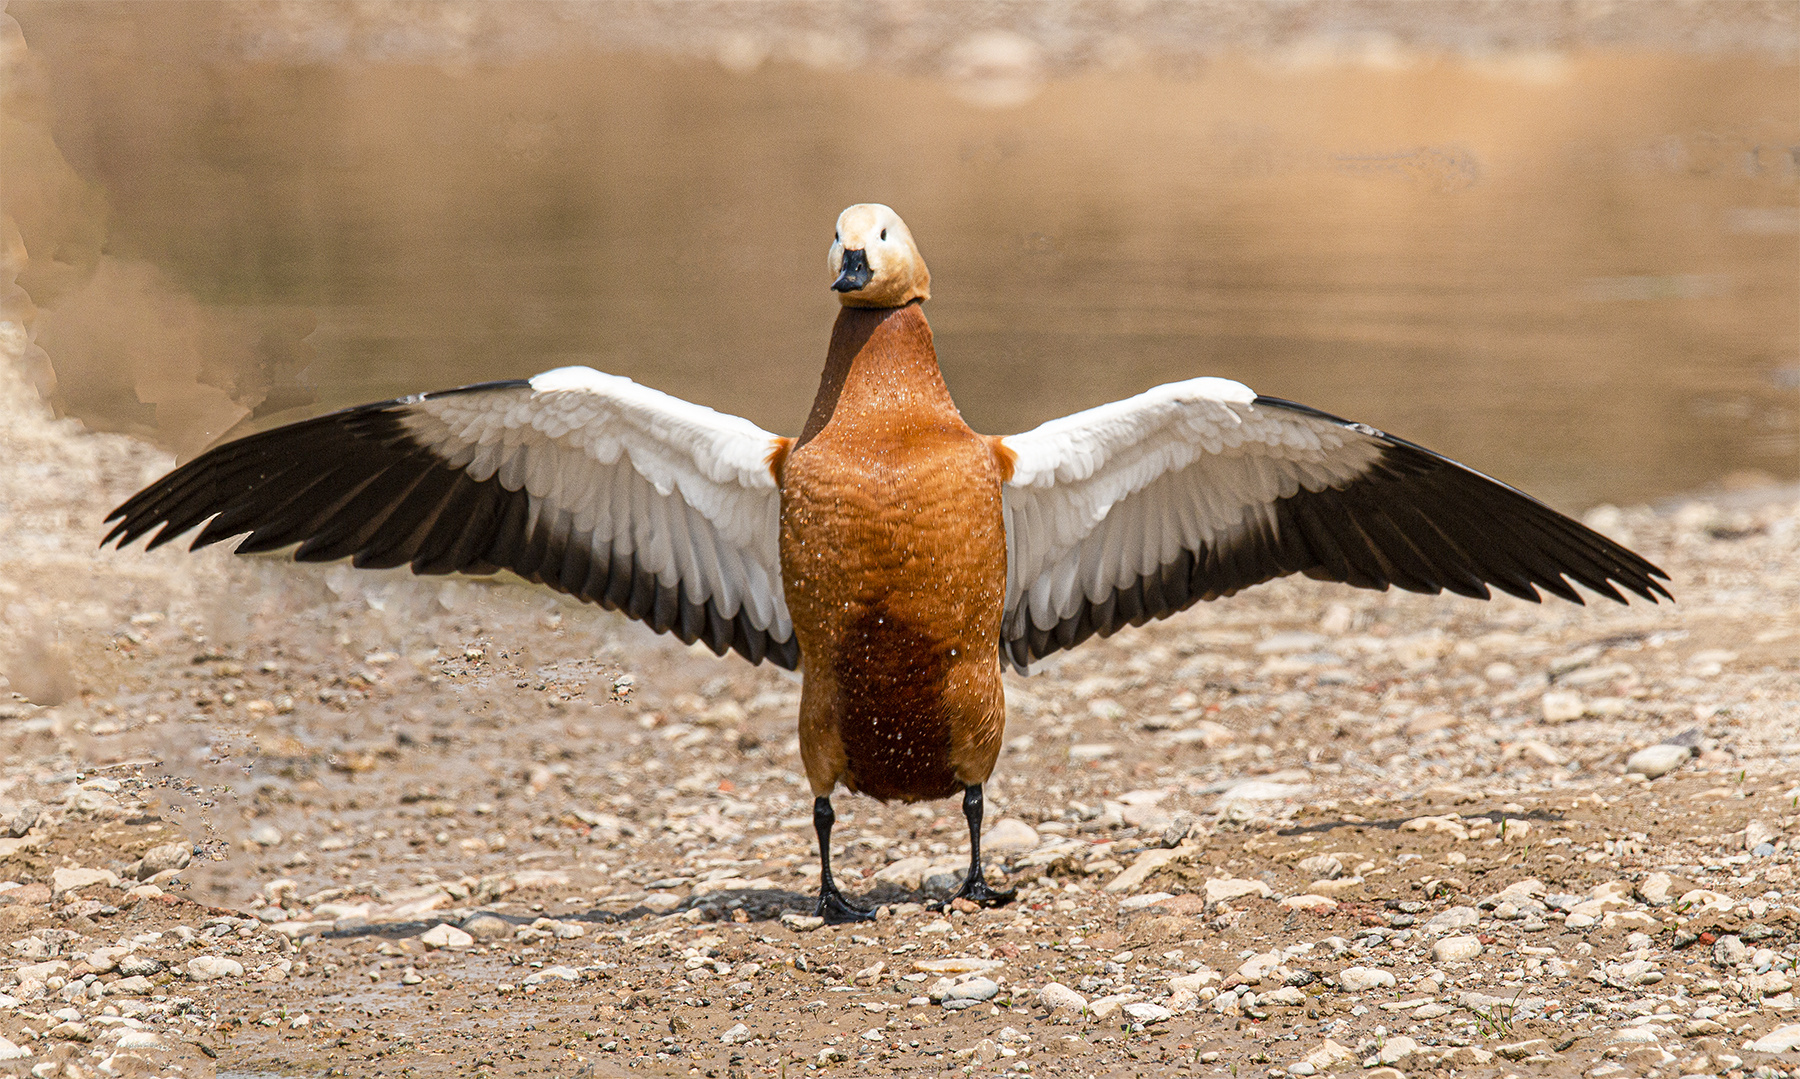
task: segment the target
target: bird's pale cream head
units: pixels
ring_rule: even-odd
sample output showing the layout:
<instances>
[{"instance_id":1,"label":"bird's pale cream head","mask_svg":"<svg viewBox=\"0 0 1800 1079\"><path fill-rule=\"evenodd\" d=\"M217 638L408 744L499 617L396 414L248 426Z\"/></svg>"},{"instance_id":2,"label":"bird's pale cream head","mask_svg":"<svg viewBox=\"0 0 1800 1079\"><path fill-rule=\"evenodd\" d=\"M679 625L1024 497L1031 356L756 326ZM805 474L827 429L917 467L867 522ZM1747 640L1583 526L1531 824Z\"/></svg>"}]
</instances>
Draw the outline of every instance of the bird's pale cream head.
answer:
<instances>
[{"instance_id":1,"label":"bird's pale cream head","mask_svg":"<svg viewBox=\"0 0 1800 1079\"><path fill-rule=\"evenodd\" d=\"M835 278L832 287L845 307L897 308L911 301L929 299L930 274L904 221L890 208L881 204L854 204L839 215L827 265Z\"/></svg>"}]
</instances>

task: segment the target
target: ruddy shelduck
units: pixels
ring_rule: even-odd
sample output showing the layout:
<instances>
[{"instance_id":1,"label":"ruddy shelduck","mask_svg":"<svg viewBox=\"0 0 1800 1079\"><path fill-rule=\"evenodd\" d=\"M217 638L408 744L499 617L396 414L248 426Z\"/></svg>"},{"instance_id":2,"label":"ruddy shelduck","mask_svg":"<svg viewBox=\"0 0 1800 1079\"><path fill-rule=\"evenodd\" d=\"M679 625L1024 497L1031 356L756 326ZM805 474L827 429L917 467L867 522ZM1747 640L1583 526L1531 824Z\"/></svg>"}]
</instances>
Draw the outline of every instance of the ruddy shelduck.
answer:
<instances>
[{"instance_id":1,"label":"ruddy shelduck","mask_svg":"<svg viewBox=\"0 0 1800 1079\"><path fill-rule=\"evenodd\" d=\"M438 573L507 570L713 649L804 672L798 730L821 853L819 913L833 923L873 917L845 901L830 874L831 795L839 785L881 800L962 797L972 851L959 896L990 905L1011 897L988 886L979 856L983 785L997 762L1005 721L1002 665L1015 666L1292 572L1367 588L1490 597L1489 586L1537 602L1540 590L1580 604L1576 583L1610 599L1669 597L1666 574L1639 556L1516 490L1408 441L1214 377L1172 383L1005 438L978 435L965 424L941 376L923 306L931 277L906 224L886 205L856 204L840 214L827 260L840 305L816 399L796 439L582 366L356 407L231 441L176 469L117 508L107 540L127 544L159 526L152 548L206 522L193 548L248 532L239 553L298 546L294 558Z\"/></svg>"}]
</instances>

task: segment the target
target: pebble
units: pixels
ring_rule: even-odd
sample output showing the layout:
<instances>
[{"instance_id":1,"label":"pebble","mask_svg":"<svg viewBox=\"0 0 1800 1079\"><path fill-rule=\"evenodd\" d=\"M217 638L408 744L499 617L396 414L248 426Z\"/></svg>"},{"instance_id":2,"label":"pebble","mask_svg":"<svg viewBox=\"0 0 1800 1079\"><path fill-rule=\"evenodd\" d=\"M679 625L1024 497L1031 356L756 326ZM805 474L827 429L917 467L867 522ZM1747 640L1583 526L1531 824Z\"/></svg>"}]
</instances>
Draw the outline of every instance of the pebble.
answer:
<instances>
[{"instance_id":1,"label":"pebble","mask_svg":"<svg viewBox=\"0 0 1800 1079\"><path fill-rule=\"evenodd\" d=\"M1414 1039L1404 1036L1393 1036L1386 1039L1379 1050L1378 1057L1379 1062L1384 1065L1395 1065L1411 1056L1418 1051L1419 1045Z\"/></svg>"},{"instance_id":2,"label":"pebble","mask_svg":"<svg viewBox=\"0 0 1800 1079\"><path fill-rule=\"evenodd\" d=\"M244 971L242 964L235 960L218 956L197 956L188 961L186 968L189 977L195 981L205 982L227 977L238 977L243 975Z\"/></svg>"},{"instance_id":3,"label":"pebble","mask_svg":"<svg viewBox=\"0 0 1800 1079\"><path fill-rule=\"evenodd\" d=\"M1144 851L1134 860L1131 866L1123 871L1105 886L1105 892L1116 894L1135 890L1152 874L1178 857L1181 853L1180 849L1157 848ZM1263 895L1269 895L1267 885L1261 885ZM1212 881L1206 886L1211 889Z\"/></svg>"},{"instance_id":4,"label":"pebble","mask_svg":"<svg viewBox=\"0 0 1800 1079\"><path fill-rule=\"evenodd\" d=\"M11 1060L22 1059L30 1056L32 1051L18 1045L4 1037L0 1037L0 1060Z\"/></svg>"},{"instance_id":5,"label":"pebble","mask_svg":"<svg viewBox=\"0 0 1800 1079\"><path fill-rule=\"evenodd\" d=\"M1204 883L1204 896L1209 903L1249 896L1268 897L1272 895L1271 887L1259 880L1249 880L1233 878L1211 878Z\"/></svg>"},{"instance_id":6,"label":"pebble","mask_svg":"<svg viewBox=\"0 0 1800 1079\"><path fill-rule=\"evenodd\" d=\"M1650 779L1655 779L1667 774L1686 762L1693 753L1688 747L1663 744L1658 744L1644 748L1632 754L1627 760L1625 766L1628 773L1639 773Z\"/></svg>"},{"instance_id":7,"label":"pebble","mask_svg":"<svg viewBox=\"0 0 1800 1079\"><path fill-rule=\"evenodd\" d=\"M1068 753L1070 762L1080 764L1105 759L1113 756L1116 752L1116 745L1109 743L1078 743L1070 745Z\"/></svg>"},{"instance_id":8,"label":"pebble","mask_svg":"<svg viewBox=\"0 0 1800 1079\"><path fill-rule=\"evenodd\" d=\"M192 852L190 844L177 842L156 846L145 852L138 869L138 879L146 880L160 873L186 868L190 863Z\"/></svg>"},{"instance_id":9,"label":"pebble","mask_svg":"<svg viewBox=\"0 0 1800 1079\"><path fill-rule=\"evenodd\" d=\"M1052 982L1047 984L1038 991L1038 1000L1042 1007L1053 1010L1066 1008L1077 1011L1087 1008L1088 1002L1086 998L1074 990L1058 982Z\"/></svg>"},{"instance_id":10,"label":"pebble","mask_svg":"<svg viewBox=\"0 0 1800 1079\"><path fill-rule=\"evenodd\" d=\"M1327 913L1336 909L1338 905L1337 901L1328 897L1311 893L1285 897L1278 904L1281 908L1313 911L1319 913Z\"/></svg>"},{"instance_id":11,"label":"pebble","mask_svg":"<svg viewBox=\"0 0 1800 1079\"><path fill-rule=\"evenodd\" d=\"M1474 959L1482 953L1483 947L1479 939L1473 936L1463 935L1445 937L1435 942L1432 948L1432 960L1437 963L1464 962Z\"/></svg>"},{"instance_id":12,"label":"pebble","mask_svg":"<svg viewBox=\"0 0 1800 1079\"><path fill-rule=\"evenodd\" d=\"M154 957L143 955L132 954L121 957L117 962L116 969L122 976L149 976L161 972L165 967L164 962Z\"/></svg>"},{"instance_id":13,"label":"pebble","mask_svg":"<svg viewBox=\"0 0 1800 1079\"><path fill-rule=\"evenodd\" d=\"M946 1002L957 999L966 999L978 1002L990 1000L999 995L1000 987L994 980L983 977L975 977L964 981L952 984L945 989L944 998Z\"/></svg>"},{"instance_id":14,"label":"pebble","mask_svg":"<svg viewBox=\"0 0 1800 1079\"><path fill-rule=\"evenodd\" d=\"M1127 897L1120 902L1119 907L1120 911L1129 911L1142 909L1159 904L1174 897L1171 893L1156 891Z\"/></svg>"},{"instance_id":15,"label":"pebble","mask_svg":"<svg viewBox=\"0 0 1800 1079\"><path fill-rule=\"evenodd\" d=\"M782 914L780 921L782 925L796 932L808 932L819 929L825 924L822 916L802 915L790 912Z\"/></svg>"},{"instance_id":16,"label":"pebble","mask_svg":"<svg viewBox=\"0 0 1800 1079\"><path fill-rule=\"evenodd\" d=\"M474 942L474 938L470 933L449 924L441 923L424 932L420 938L422 944L429 949L458 949L470 947Z\"/></svg>"},{"instance_id":17,"label":"pebble","mask_svg":"<svg viewBox=\"0 0 1800 1079\"><path fill-rule=\"evenodd\" d=\"M481 940L509 940L514 934L515 926L505 919L493 914L482 913L473 916L463 922L460 928L474 939Z\"/></svg>"},{"instance_id":18,"label":"pebble","mask_svg":"<svg viewBox=\"0 0 1800 1079\"><path fill-rule=\"evenodd\" d=\"M739 1022L720 1035L720 1042L728 1045L737 1044L749 1041L753 1036L747 1026Z\"/></svg>"},{"instance_id":19,"label":"pebble","mask_svg":"<svg viewBox=\"0 0 1800 1079\"><path fill-rule=\"evenodd\" d=\"M132 1030L128 1029L120 1033L117 1040L117 1047L122 1050L158 1048L161 1044L156 1034L148 1030Z\"/></svg>"},{"instance_id":20,"label":"pebble","mask_svg":"<svg viewBox=\"0 0 1800 1079\"><path fill-rule=\"evenodd\" d=\"M409 966L404 969L400 980L402 985L414 985L421 984L424 979L414 967Z\"/></svg>"},{"instance_id":21,"label":"pebble","mask_svg":"<svg viewBox=\"0 0 1800 1079\"><path fill-rule=\"evenodd\" d=\"M573 968L562 965L558 965L545 968L535 972L526 977L522 983L528 986L542 984L548 981L557 980L568 982L580 982L580 973Z\"/></svg>"},{"instance_id":22,"label":"pebble","mask_svg":"<svg viewBox=\"0 0 1800 1079\"><path fill-rule=\"evenodd\" d=\"M1320 1047L1307 1055L1303 1062L1317 1069L1327 1070L1337 1065L1357 1060L1356 1054L1353 1050L1326 1037Z\"/></svg>"},{"instance_id":23,"label":"pebble","mask_svg":"<svg viewBox=\"0 0 1800 1079\"><path fill-rule=\"evenodd\" d=\"M1310 856L1297 863L1297 867L1301 872L1320 879L1334 879L1343 875L1344 869L1342 862L1336 855L1327 853Z\"/></svg>"},{"instance_id":24,"label":"pebble","mask_svg":"<svg viewBox=\"0 0 1800 1079\"><path fill-rule=\"evenodd\" d=\"M1751 1051L1770 1053L1784 1052L1800 1047L1800 1023L1780 1027L1750 1043L1748 1047Z\"/></svg>"},{"instance_id":25,"label":"pebble","mask_svg":"<svg viewBox=\"0 0 1800 1079\"><path fill-rule=\"evenodd\" d=\"M1479 913L1475 908L1467 906L1456 906L1447 909L1429 918L1422 928L1427 933L1438 935L1474 926L1479 922Z\"/></svg>"},{"instance_id":26,"label":"pebble","mask_svg":"<svg viewBox=\"0 0 1800 1079\"><path fill-rule=\"evenodd\" d=\"M1148 1002L1126 1003L1122 1008L1123 1013L1137 1022L1147 1025L1163 1022L1171 1018L1174 1013L1168 1008Z\"/></svg>"},{"instance_id":27,"label":"pebble","mask_svg":"<svg viewBox=\"0 0 1800 1079\"><path fill-rule=\"evenodd\" d=\"M970 973L983 973L1002 968L1005 964L1002 960L967 957L953 957L944 959L916 961L913 965L916 970L941 975L952 975Z\"/></svg>"},{"instance_id":28,"label":"pebble","mask_svg":"<svg viewBox=\"0 0 1800 1079\"><path fill-rule=\"evenodd\" d=\"M982 837L982 847L985 852L997 854L1018 853L1034 849L1041 843L1037 831L1019 819L1004 818L995 822Z\"/></svg>"},{"instance_id":29,"label":"pebble","mask_svg":"<svg viewBox=\"0 0 1800 1079\"><path fill-rule=\"evenodd\" d=\"M1544 694L1540 702L1543 718L1546 723L1563 723L1581 718L1586 709L1585 703L1580 693L1572 691L1551 691Z\"/></svg>"},{"instance_id":30,"label":"pebble","mask_svg":"<svg viewBox=\"0 0 1800 1079\"><path fill-rule=\"evenodd\" d=\"M98 884L103 884L109 887L116 887L119 882L118 876L109 870L90 868L58 868L52 872L52 893L57 895Z\"/></svg>"},{"instance_id":31,"label":"pebble","mask_svg":"<svg viewBox=\"0 0 1800 1079\"><path fill-rule=\"evenodd\" d=\"M873 879L878 882L888 882L908 891L916 891L920 888L923 876L933 863L925 857L914 856L901 859L886 866L876 872Z\"/></svg>"},{"instance_id":32,"label":"pebble","mask_svg":"<svg viewBox=\"0 0 1800 1079\"><path fill-rule=\"evenodd\" d=\"M248 837L251 842L261 847L267 848L280 845L284 837L278 829L271 825L265 823L252 829Z\"/></svg>"},{"instance_id":33,"label":"pebble","mask_svg":"<svg viewBox=\"0 0 1800 1079\"><path fill-rule=\"evenodd\" d=\"M140 975L119 978L107 986L107 995L139 996L151 994L155 987L149 978Z\"/></svg>"},{"instance_id":34,"label":"pebble","mask_svg":"<svg viewBox=\"0 0 1800 1079\"><path fill-rule=\"evenodd\" d=\"M1348 992L1361 992L1377 988L1392 987L1398 984L1395 976L1390 972L1377 968L1354 966L1340 971L1337 976L1339 987Z\"/></svg>"}]
</instances>

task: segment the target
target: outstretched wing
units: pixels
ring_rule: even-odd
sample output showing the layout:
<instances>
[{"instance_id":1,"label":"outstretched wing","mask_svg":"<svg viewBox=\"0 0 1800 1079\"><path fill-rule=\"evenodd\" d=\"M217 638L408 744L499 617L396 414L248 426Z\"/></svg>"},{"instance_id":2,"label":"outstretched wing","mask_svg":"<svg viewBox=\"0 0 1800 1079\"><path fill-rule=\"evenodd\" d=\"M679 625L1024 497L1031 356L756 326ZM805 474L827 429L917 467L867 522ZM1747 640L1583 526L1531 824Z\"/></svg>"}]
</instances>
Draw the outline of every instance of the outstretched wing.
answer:
<instances>
[{"instance_id":1,"label":"outstretched wing","mask_svg":"<svg viewBox=\"0 0 1800 1079\"><path fill-rule=\"evenodd\" d=\"M364 405L260 433L213 449L132 497L107 518L117 523L104 541L124 545L162 525L146 547L153 548L212 518L191 544L195 549L249 531L239 553L275 550L297 543L296 560L325 561L349 557L357 567L411 566L415 573L489 573L501 568L643 621L657 631L793 669L799 657L778 574L779 491L768 461L781 440L751 423L586 367L548 371L527 381L500 382Z\"/></svg>"},{"instance_id":2,"label":"outstretched wing","mask_svg":"<svg viewBox=\"0 0 1800 1079\"><path fill-rule=\"evenodd\" d=\"M1635 554L1519 491L1410 442L1291 402L1261 396L1228 379L1201 378L1161 386L1125 400L1065 417L1001 441L1015 456L1011 478L1003 491L1009 562L1001 648L1017 667L1082 642L1293 572L1368 588L1490 597L1489 586L1535 602L1542 590L1580 604L1570 580L1623 603L1615 584L1650 600L1669 596L1666 573Z\"/></svg>"}]
</instances>

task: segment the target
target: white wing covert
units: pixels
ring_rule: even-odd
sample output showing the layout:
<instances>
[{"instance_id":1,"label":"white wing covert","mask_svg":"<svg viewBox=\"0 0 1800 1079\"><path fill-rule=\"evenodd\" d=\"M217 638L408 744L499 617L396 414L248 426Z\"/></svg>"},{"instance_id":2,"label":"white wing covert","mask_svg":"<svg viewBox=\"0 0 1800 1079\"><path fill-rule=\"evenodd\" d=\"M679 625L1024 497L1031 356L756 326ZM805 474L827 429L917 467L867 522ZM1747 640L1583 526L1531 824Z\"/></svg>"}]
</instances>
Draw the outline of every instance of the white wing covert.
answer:
<instances>
[{"instance_id":1,"label":"white wing covert","mask_svg":"<svg viewBox=\"0 0 1800 1079\"><path fill-rule=\"evenodd\" d=\"M1612 581L1649 600L1668 595L1656 566L1517 490L1403 439L1290 402L1264 397L1230 380L1198 377L1059 419L1001 441L1014 456L1012 475L1003 491L1009 558L1001 652L1018 668L1063 648L1294 572L1362 587L1490 597L1489 585L1536 602L1539 589L1580 603L1567 578L1623 603Z\"/></svg>"},{"instance_id":2,"label":"white wing covert","mask_svg":"<svg viewBox=\"0 0 1800 1079\"><path fill-rule=\"evenodd\" d=\"M793 669L799 658L778 574L779 492L768 462L780 439L753 424L589 368L556 369L525 381L497 382L361 406L260 433L213 449L126 501L108 519L121 546L162 524L148 548L167 542L211 517L191 546L198 548L249 531L238 552L272 551L298 542L295 559L321 562L349 556L357 567L411 566L415 573L487 573L502 568L710 647Z\"/></svg>"}]
</instances>

